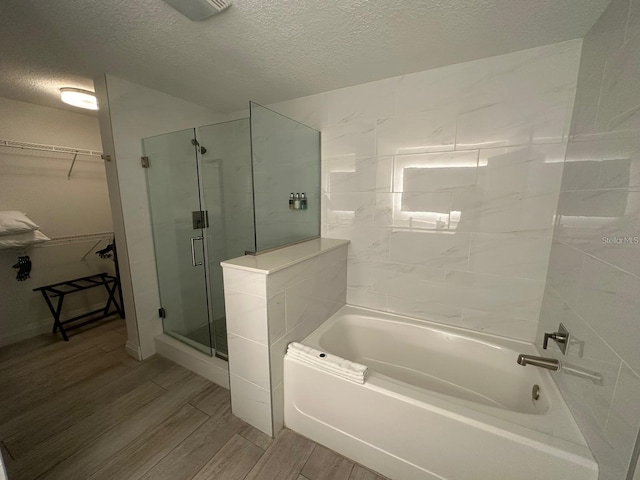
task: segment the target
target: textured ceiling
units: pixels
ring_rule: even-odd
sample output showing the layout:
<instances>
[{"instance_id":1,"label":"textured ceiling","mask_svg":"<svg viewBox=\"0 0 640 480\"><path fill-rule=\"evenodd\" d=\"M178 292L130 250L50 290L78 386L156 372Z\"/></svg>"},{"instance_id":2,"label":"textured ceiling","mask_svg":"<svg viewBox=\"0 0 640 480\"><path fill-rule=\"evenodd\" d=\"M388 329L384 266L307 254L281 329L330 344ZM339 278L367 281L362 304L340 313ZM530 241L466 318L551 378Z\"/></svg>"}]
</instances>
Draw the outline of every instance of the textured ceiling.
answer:
<instances>
[{"instance_id":1,"label":"textured ceiling","mask_svg":"<svg viewBox=\"0 0 640 480\"><path fill-rule=\"evenodd\" d=\"M63 86L92 87L91 77L106 72L224 112L242 109L251 98L265 104L370 81L584 36L607 6L609 0L314 0L234 0L232 7L221 14L200 22L191 22L161 0L1 0L0 8L0 96L61 108L57 90Z\"/></svg>"}]
</instances>

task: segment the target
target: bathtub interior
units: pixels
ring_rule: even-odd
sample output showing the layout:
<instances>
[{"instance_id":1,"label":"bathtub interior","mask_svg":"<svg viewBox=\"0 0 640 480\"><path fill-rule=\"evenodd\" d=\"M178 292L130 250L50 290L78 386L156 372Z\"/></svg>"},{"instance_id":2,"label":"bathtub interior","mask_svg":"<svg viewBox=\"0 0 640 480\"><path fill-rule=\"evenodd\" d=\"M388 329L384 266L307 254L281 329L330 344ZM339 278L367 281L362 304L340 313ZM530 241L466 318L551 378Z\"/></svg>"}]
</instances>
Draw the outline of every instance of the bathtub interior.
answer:
<instances>
[{"instance_id":1,"label":"bathtub interior","mask_svg":"<svg viewBox=\"0 0 640 480\"><path fill-rule=\"evenodd\" d=\"M325 331L318 340L321 349L366 365L373 371L418 387L450 396L511 411L532 414L544 414L550 408L546 394L535 401L532 396L532 387L545 382L538 371L522 372L522 367L516 364L517 354L511 349L494 342L462 335L458 333L391 319L377 319L361 315L347 314L337 318L329 330ZM398 349L388 338L390 332L402 339L402 348ZM416 328L425 334L414 335Z\"/></svg>"},{"instance_id":2,"label":"bathtub interior","mask_svg":"<svg viewBox=\"0 0 640 480\"><path fill-rule=\"evenodd\" d=\"M386 389L407 400L439 405L443 410L455 405L455 410L506 431L513 426L523 427L535 437L540 434L584 447L586 443L549 373L536 367L522 367L515 362L519 353L540 355L535 345L525 342L387 313L350 305L346 305L303 340L304 344L369 366L368 386L375 389ZM539 385L541 393L539 400L532 400L532 385Z\"/></svg>"}]
</instances>

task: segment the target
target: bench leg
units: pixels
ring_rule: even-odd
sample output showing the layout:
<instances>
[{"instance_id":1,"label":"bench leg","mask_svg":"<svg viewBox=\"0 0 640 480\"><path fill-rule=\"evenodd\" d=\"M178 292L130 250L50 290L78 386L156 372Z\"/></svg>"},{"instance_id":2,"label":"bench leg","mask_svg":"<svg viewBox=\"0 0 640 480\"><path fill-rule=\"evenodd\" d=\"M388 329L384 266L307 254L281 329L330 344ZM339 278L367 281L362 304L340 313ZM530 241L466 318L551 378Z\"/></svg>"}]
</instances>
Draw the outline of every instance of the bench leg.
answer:
<instances>
[{"instance_id":1,"label":"bench leg","mask_svg":"<svg viewBox=\"0 0 640 480\"><path fill-rule=\"evenodd\" d=\"M53 335L59 330L65 342L66 341L70 341L60 321L60 319L62 308L64 296L59 296L58 299L57 305L55 308L46 292L43 289L42 292L43 296L52 314L54 319L54 323L52 331Z\"/></svg>"}]
</instances>

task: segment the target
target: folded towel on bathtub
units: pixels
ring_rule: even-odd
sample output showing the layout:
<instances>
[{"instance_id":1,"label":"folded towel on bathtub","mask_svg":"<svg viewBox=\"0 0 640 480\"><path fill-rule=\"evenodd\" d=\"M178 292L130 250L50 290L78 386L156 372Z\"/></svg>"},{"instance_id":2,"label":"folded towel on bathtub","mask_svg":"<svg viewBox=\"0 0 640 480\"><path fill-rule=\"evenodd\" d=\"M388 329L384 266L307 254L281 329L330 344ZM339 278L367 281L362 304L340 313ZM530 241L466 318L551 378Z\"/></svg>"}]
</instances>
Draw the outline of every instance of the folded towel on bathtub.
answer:
<instances>
[{"instance_id":1,"label":"folded towel on bathtub","mask_svg":"<svg viewBox=\"0 0 640 480\"><path fill-rule=\"evenodd\" d=\"M287 351L287 355L300 361L314 366L347 380L364 385L367 373L367 366L342 358L338 356L326 353L300 343L293 342L288 345Z\"/></svg>"}]
</instances>

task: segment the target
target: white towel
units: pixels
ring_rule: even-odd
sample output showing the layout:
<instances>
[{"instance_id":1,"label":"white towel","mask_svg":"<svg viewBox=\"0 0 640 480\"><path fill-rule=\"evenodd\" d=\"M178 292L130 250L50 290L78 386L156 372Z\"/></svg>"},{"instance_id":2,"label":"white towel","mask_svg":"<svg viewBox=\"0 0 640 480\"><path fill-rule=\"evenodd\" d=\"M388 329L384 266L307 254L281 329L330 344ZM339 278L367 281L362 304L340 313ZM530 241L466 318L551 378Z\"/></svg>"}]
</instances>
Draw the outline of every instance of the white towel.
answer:
<instances>
[{"instance_id":1,"label":"white towel","mask_svg":"<svg viewBox=\"0 0 640 480\"><path fill-rule=\"evenodd\" d=\"M300 361L317 367L342 378L360 384L364 384L368 370L367 366L344 359L338 356L326 353L296 342L288 344L287 355Z\"/></svg>"}]
</instances>

